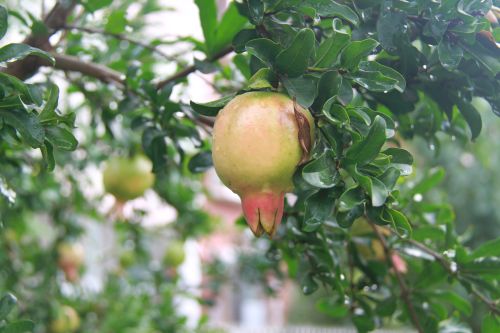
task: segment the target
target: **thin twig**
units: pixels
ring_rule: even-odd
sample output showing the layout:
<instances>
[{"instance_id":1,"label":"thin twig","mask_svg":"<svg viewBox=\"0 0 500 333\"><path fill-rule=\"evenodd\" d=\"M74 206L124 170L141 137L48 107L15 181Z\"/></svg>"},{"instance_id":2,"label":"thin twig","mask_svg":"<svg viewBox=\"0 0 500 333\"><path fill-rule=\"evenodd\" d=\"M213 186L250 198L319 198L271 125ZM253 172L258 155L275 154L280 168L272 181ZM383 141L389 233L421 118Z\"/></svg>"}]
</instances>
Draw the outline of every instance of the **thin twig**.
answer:
<instances>
[{"instance_id":1,"label":"thin twig","mask_svg":"<svg viewBox=\"0 0 500 333\"><path fill-rule=\"evenodd\" d=\"M84 32L92 34L100 34L105 36L109 36L115 38L119 40L126 41L130 43L138 45L144 48L156 53L161 56L170 61L174 61L176 59L167 54L162 51L157 47L141 41L127 36L123 34L117 33L108 32L104 30L97 29L72 25L66 25L61 29L70 31L75 30Z\"/></svg>"},{"instance_id":2,"label":"thin twig","mask_svg":"<svg viewBox=\"0 0 500 333\"><path fill-rule=\"evenodd\" d=\"M192 66L187 67L183 70L176 73L168 78L161 81L157 83L157 89L161 89L162 88L168 84L177 80L183 78L196 71L196 66L194 65L190 65ZM231 46L222 50L218 53L206 60L206 61L211 62L217 61L233 51L233 47Z\"/></svg>"},{"instance_id":3,"label":"thin twig","mask_svg":"<svg viewBox=\"0 0 500 333\"><path fill-rule=\"evenodd\" d=\"M448 260L442 255L431 249L425 245L419 242L412 239L405 239L401 238L404 240L423 251L432 256L450 275L455 276L459 274L459 269L453 269L451 264L449 260ZM500 315L500 309L497 305L495 301L489 299L474 288L472 286L471 292L491 310L494 314Z\"/></svg>"},{"instance_id":4,"label":"thin twig","mask_svg":"<svg viewBox=\"0 0 500 333\"><path fill-rule=\"evenodd\" d=\"M398 269L395 265L392 259L391 251L384 237L380 232L375 224L371 220L367 218L367 220L383 247L386 259L388 263L393 269L395 275L399 284L401 293L401 297L407 306L410 317L415 327L419 333L424 333L424 331L420 324L414 307L410 297L410 291L405 282L403 277Z\"/></svg>"}]
</instances>

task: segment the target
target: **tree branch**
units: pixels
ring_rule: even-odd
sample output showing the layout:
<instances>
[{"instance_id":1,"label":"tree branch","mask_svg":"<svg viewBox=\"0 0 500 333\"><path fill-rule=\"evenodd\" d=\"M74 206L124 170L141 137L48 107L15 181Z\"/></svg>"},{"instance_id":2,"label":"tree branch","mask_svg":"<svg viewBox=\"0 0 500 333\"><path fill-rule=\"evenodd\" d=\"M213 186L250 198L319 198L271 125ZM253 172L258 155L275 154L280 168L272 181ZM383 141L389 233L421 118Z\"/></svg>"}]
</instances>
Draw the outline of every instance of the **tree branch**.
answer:
<instances>
[{"instance_id":1,"label":"tree branch","mask_svg":"<svg viewBox=\"0 0 500 333\"><path fill-rule=\"evenodd\" d=\"M367 218L367 220L383 247L386 259L388 263L393 269L395 275L399 284L401 293L401 297L405 303L407 307L410 317L415 327L419 333L425 333L419 322L415 309L411 301L411 297L410 291L407 286L401 273L395 265L392 259L392 254L390 249L386 242L385 238L380 232L375 224L371 220Z\"/></svg>"},{"instance_id":2,"label":"tree branch","mask_svg":"<svg viewBox=\"0 0 500 333\"><path fill-rule=\"evenodd\" d=\"M162 51L157 47L135 39L129 37L123 34L113 33L102 30L92 28L76 26L72 25L66 25L61 29L68 30L76 30L92 34L99 34L112 37L121 40L126 41L130 43L138 45L153 52L154 52L168 60L173 61L175 60L175 58L167 54Z\"/></svg>"},{"instance_id":3,"label":"tree branch","mask_svg":"<svg viewBox=\"0 0 500 333\"><path fill-rule=\"evenodd\" d=\"M161 89L162 88L168 84L177 80L183 78L196 71L196 66L194 65L190 65L192 66L187 67L183 70L179 72L176 73L168 78L158 82L157 85L157 89ZM217 61L233 51L233 47L231 46L222 50L218 53L206 60L206 61L211 62Z\"/></svg>"},{"instance_id":4,"label":"tree branch","mask_svg":"<svg viewBox=\"0 0 500 333\"><path fill-rule=\"evenodd\" d=\"M78 57L54 53L52 53L56 61L55 68L60 69L66 71L73 71L81 73L87 76L96 78L105 83L112 83L116 84L120 87L124 87L124 79L123 74L103 65L98 64L90 62L83 61ZM48 62L43 64L49 66L51 65Z\"/></svg>"},{"instance_id":5,"label":"tree branch","mask_svg":"<svg viewBox=\"0 0 500 333\"><path fill-rule=\"evenodd\" d=\"M33 34L26 37L23 43L45 50L50 50L51 46L48 39L56 32L62 28L66 23L67 18L76 6L76 1L58 1L44 19L44 23L48 29L48 33L44 34L34 35ZM43 64L43 60L36 57L27 57L22 60L16 62L10 63L4 71L9 74L17 77L22 80L30 77L36 73Z\"/></svg>"}]
</instances>

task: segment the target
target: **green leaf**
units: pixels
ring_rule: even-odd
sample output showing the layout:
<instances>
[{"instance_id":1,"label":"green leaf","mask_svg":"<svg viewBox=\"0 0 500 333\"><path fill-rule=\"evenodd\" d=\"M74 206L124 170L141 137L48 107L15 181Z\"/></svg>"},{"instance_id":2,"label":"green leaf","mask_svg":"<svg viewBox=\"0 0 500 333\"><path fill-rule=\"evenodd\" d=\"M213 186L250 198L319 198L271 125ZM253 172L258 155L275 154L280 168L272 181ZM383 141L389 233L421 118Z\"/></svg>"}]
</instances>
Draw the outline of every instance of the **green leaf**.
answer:
<instances>
[{"instance_id":1,"label":"green leaf","mask_svg":"<svg viewBox=\"0 0 500 333\"><path fill-rule=\"evenodd\" d=\"M59 89L57 85L53 84L52 83L48 99L47 100L42 111L39 116L40 122L44 123L45 122L50 122L60 117L56 112L56 109L58 105Z\"/></svg>"},{"instance_id":2,"label":"green leaf","mask_svg":"<svg viewBox=\"0 0 500 333\"><path fill-rule=\"evenodd\" d=\"M257 25L261 24L262 20L264 16L264 3L260 0L249 0L247 1L248 7L248 12L250 16L250 20L253 24Z\"/></svg>"},{"instance_id":3,"label":"green leaf","mask_svg":"<svg viewBox=\"0 0 500 333\"><path fill-rule=\"evenodd\" d=\"M355 25L359 25L359 18L355 11L346 5L344 5L332 0L305 0L300 3L304 6L310 7L316 9L317 15L324 16L338 16L343 18L349 21Z\"/></svg>"},{"instance_id":4,"label":"green leaf","mask_svg":"<svg viewBox=\"0 0 500 333\"><path fill-rule=\"evenodd\" d=\"M6 316L10 313L17 303L17 300L15 296L9 293L8 293L0 299L0 320L2 320L6 318Z\"/></svg>"},{"instance_id":5,"label":"green leaf","mask_svg":"<svg viewBox=\"0 0 500 333\"><path fill-rule=\"evenodd\" d=\"M116 34L120 34L125 32L125 29L128 23L126 16L126 10L122 9L117 9L119 10L114 10L109 14L105 27L105 31L109 33Z\"/></svg>"},{"instance_id":6,"label":"green leaf","mask_svg":"<svg viewBox=\"0 0 500 333\"><path fill-rule=\"evenodd\" d=\"M64 128L60 127L51 126L45 128L45 132L46 138L55 148L62 150L68 151L72 151L76 149L78 145L78 142L71 132Z\"/></svg>"},{"instance_id":7,"label":"green leaf","mask_svg":"<svg viewBox=\"0 0 500 333\"><path fill-rule=\"evenodd\" d=\"M324 40L319 47L316 62L313 67L328 68L338 63L339 59L338 58L340 53L345 46L349 43L350 39L350 34L342 30L340 20L335 18L333 21L333 32L332 36Z\"/></svg>"},{"instance_id":8,"label":"green leaf","mask_svg":"<svg viewBox=\"0 0 500 333\"><path fill-rule=\"evenodd\" d=\"M8 26L8 14L7 10L4 6L0 5L0 40L3 38L7 30Z\"/></svg>"},{"instance_id":9,"label":"green leaf","mask_svg":"<svg viewBox=\"0 0 500 333\"><path fill-rule=\"evenodd\" d=\"M445 176L445 172L442 167L438 167L430 170L428 174L418 183L411 189L411 194L415 194L417 193L422 194L428 191L437 185L443 180Z\"/></svg>"},{"instance_id":10,"label":"green leaf","mask_svg":"<svg viewBox=\"0 0 500 333\"><path fill-rule=\"evenodd\" d=\"M276 58L276 69L281 73L286 74L290 79L301 75L307 70L310 56L314 52L315 38L314 32L310 29L302 29L295 37L291 45L287 48L279 53Z\"/></svg>"},{"instance_id":11,"label":"green leaf","mask_svg":"<svg viewBox=\"0 0 500 333\"><path fill-rule=\"evenodd\" d=\"M25 44L12 43L6 45L0 49L0 63L7 62L11 62L19 60L31 55L40 57L45 59L49 61L53 66L55 63L55 59L48 53L37 48L35 48Z\"/></svg>"},{"instance_id":12,"label":"green leaf","mask_svg":"<svg viewBox=\"0 0 500 333\"><path fill-rule=\"evenodd\" d=\"M322 109L325 102L333 97L338 95L344 79L337 71L328 71L322 75L319 81L318 86L318 91L316 100L314 101L313 108L318 111Z\"/></svg>"},{"instance_id":13,"label":"green leaf","mask_svg":"<svg viewBox=\"0 0 500 333\"><path fill-rule=\"evenodd\" d=\"M372 51L375 48L379 45L377 41L373 39L366 39L359 41L354 41L348 44L343 50L341 54L341 66L346 69L350 70L354 70L358 66L359 62L368 56Z\"/></svg>"},{"instance_id":14,"label":"green leaf","mask_svg":"<svg viewBox=\"0 0 500 333\"><path fill-rule=\"evenodd\" d=\"M9 104L13 100L17 100L20 104L20 100L18 96L13 96L13 98L8 100L6 99L0 101L0 117L3 121L16 129L27 142L31 146L34 148L40 147L43 143L44 137L44 130L36 116L17 106L10 109Z\"/></svg>"},{"instance_id":15,"label":"green leaf","mask_svg":"<svg viewBox=\"0 0 500 333\"><path fill-rule=\"evenodd\" d=\"M90 12L94 12L97 10L107 7L112 4L113 0L86 0L83 4Z\"/></svg>"},{"instance_id":16,"label":"green leaf","mask_svg":"<svg viewBox=\"0 0 500 333\"><path fill-rule=\"evenodd\" d=\"M493 257L491 258L487 258L477 259L471 262L468 262L461 265L460 270L465 273L473 275L477 274L497 277L500 276L500 258Z\"/></svg>"},{"instance_id":17,"label":"green leaf","mask_svg":"<svg viewBox=\"0 0 500 333\"><path fill-rule=\"evenodd\" d=\"M382 182L376 178L368 176L359 172L356 165L352 166L348 166L347 169L355 181L370 195L371 199L371 203L373 207L379 207L383 205L388 197L389 193L383 182Z\"/></svg>"},{"instance_id":18,"label":"green leaf","mask_svg":"<svg viewBox=\"0 0 500 333\"><path fill-rule=\"evenodd\" d=\"M370 162L377 156L386 140L386 136L385 132L386 128L386 124L385 120L381 117L377 115L374 119L369 132L365 138L361 141L354 144L348 149L346 153L346 157L349 161L349 163L355 163L359 165L364 165Z\"/></svg>"},{"instance_id":19,"label":"green leaf","mask_svg":"<svg viewBox=\"0 0 500 333\"><path fill-rule=\"evenodd\" d=\"M412 172L413 156L407 151L403 149L399 148L388 148L381 153L391 156L391 165L399 170L403 176L410 175Z\"/></svg>"},{"instance_id":20,"label":"green leaf","mask_svg":"<svg viewBox=\"0 0 500 333\"><path fill-rule=\"evenodd\" d=\"M245 51L247 42L248 42L253 39L257 39L259 36L256 30L254 29L244 29L240 31L233 37L232 44L234 48L236 53L241 53Z\"/></svg>"},{"instance_id":21,"label":"green leaf","mask_svg":"<svg viewBox=\"0 0 500 333\"><path fill-rule=\"evenodd\" d=\"M22 321L18 321L10 323L0 332L5 333L21 333L32 332L34 329L34 322L33 322L29 320L20 320Z\"/></svg>"},{"instance_id":22,"label":"green leaf","mask_svg":"<svg viewBox=\"0 0 500 333\"><path fill-rule=\"evenodd\" d=\"M500 332L500 317L491 313L486 315L483 319L481 329L481 333L496 333Z\"/></svg>"},{"instance_id":23,"label":"green leaf","mask_svg":"<svg viewBox=\"0 0 500 333\"><path fill-rule=\"evenodd\" d=\"M325 190L321 190L317 192L312 194L305 199L305 203L304 222L302 228L303 231L308 232L312 232L318 229L321 224L328 218L333 214L334 201L335 199L331 191Z\"/></svg>"},{"instance_id":24,"label":"green leaf","mask_svg":"<svg viewBox=\"0 0 500 333\"><path fill-rule=\"evenodd\" d=\"M230 45L233 39L237 34L245 25L247 21L245 17L241 16L238 11L233 1L229 5L216 29L215 33L213 49L210 50L209 56L212 56L226 47Z\"/></svg>"},{"instance_id":25,"label":"green leaf","mask_svg":"<svg viewBox=\"0 0 500 333\"><path fill-rule=\"evenodd\" d=\"M273 67L276 57L280 51L280 46L276 43L269 39L263 38L260 38L251 40L246 44L246 48L247 52L253 55L269 66Z\"/></svg>"},{"instance_id":26,"label":"green leaf","mask_svg":"<svg viewBox=\"0 0 500 333\"><path fill-rule=\"evenodd\" d=\"M336 220L340 227L344 228L348 228L351 227L355 220L364 215L364 205L362 204L358 204L360 205L355 206L351 209L347 211L340 212L340 210L336 215Z\"/></svg>"},{"instance_id":27,"label":"green leaf","mask_svg":"<svg viewBox=\"0 0 500 333\"><path fill-rule=\"evenodd\" d=\"M364 195L362 188L358 186L354 186L345 191L339 198L339 202L338 211L340 212L344 212L348 211L361 204L365 200Z\"/></svg>"},{"instance_id":28,"label":"green leaf","mask_svg":"<svg viewBox=\"0 0 500 333\"><path fill-rule=\"evenodd\" d=\"M305 295L309 295L314 293L318 289L318 285L315 281L311 274L307 274L303 279L301 282L301 287L302 291Z\"/></svg>"},{"instance_id":29,"label":"green leaf","mask_svg":"<svg viewBox=\"0 0 500 333\"><path fill-rule=\"evenodd\" d=\"M337 98L334 96L327 101L324 105L322 109L322 113L331 124L339 126L343 126L348 125L350 121L349 116L345 108L341 105L335 103Z\"/></svg>"},{"instance_id":30,"label":"green leaf","mask_svg":"<svg viewBox=\"0 0 500 333\"><path fill-rule=\"evenodd\" d=\"M206 50L207 48L207 54L212 54L212 50L214 49L215 39L215 33L217 26L217 6L215 0L195 0L195 4L197 5L199 12L199 16L205 40Z\"/></svg>"},{"instance_id":31,"label":"green leaf","mask_svg":"<svg viewBox=\"0 0 500 333\"><path fill-rule=\"evenodd\" d=\"M406 238L411 238L412 234L412 228L405 215L398 211L393 209L387 208L386 210L390 217L391 224L393 228L401 237Z\"/></svg>"},{"instance_id":32,"label":"green leaf","mask_svg":"<svg viewBox=\"0 0 500 333\"><path fill-rule=\"evenodd\" d=\"M353 75L353 80L365 88L372 91L388 92L393 89L395 89L400 92L404 92L406 85L404 77L398 72L391 68L374 61L361 61L359 64L359 69Z\"/></svg>"},{"instance_id":33,"label":"green leaf","mask_svg":"<svg viewBox=\"0 0 500 333\"><path fill-rule=\"evenodd\" d=\"M205 103L196 103L192 101L191 100L190 104L194 111L201 115L213 117L217 115L220 110L230 101L236 96L234 95L230 95L217 100Z\"/></svg>"},{"instance_id":34,"label":"green leaf","mask_svg":"<svg viewBox=\"0 0 500 333\"><path fill-rule=\"evenodd\" d=\"M209 169L213 166L212 156L211 151L203 151L205 152L200 152L193 156L189 161L188 165L188 169L193 173L199 173L204 172Z\"/></svg>"},{"instance_id":35,"label":"green leaf","mask_svg":"<svg viewBox=\"0 0 500 333\"><path fill-rule=\"evenodd\" d=\"M463 49L457 44L453 44L448 38L443 38L438 46L438 53L439 59L444 68L451 71L457 68L460 62L463 57Z\"/></svg>"},{"instance_id":36,"label":"green leaf","mask_svg":"<svg viewBox=\"0 0 500 333\"><path fill-rule=\"evenodd\" d=\"M339 175L337 169L335 168L335 164L332 151L329 150L322 154L321 156L305 165L302 171L302 176L305 181L309 184L316 187L321 188L330 188L334 186L339 180Z\"/></svg>"},{"instance_id":37,"label":"green leaf","mask_svg":"<svg viewBox=\"0 0 500 333\"><path fill-rule=\"evenodd\" d=\"M480 134L482 127L482 121L481 116L474 106L469 103L461 100L458 104L458 108L463 117L466 121L470 129L471 133L471 139L474 140Z\"/></svg>"},{"instance_id":38,"label":"green leaf","mask_svg":"<svg viewBox=\"0 0 500 333\"><path fill-rule=\"evenodd\" d=\"M315 306L318 311L323 313L333 318L341 318L346 317L349 313L349 307L345 304L336 302L330 297L326 298L323 298L318 301Z\"/></svg>"},{"instance_id":39,"label":"green leaf","mask_svg":"<svg viewBox=\"0 0 500 333\"><path fill-rule=\"evenodd\" d=\"M483 243L476 249L471 253L469 257L472 259L475 259L483 257L500 257L500 238Z\"/></svg>"},{"instance_id":40,"label":"green leaf","mask_svg":"<svg viewBox=\"0 0 500 333\"><path fill-rule=\"evenodd\" d=\"M284 86L287 91L289 96L296 98L298 104L306 108L310 107L312 105L317 94L318 79L314 76L306 74L300 77L294 78L290 78L282 77L281 80Z\"/></svg>"},{"instance_id":41,"label":"green leaf","mask_svg":"<svg viewBox=\"0 0 500 333\"><path fill-rule=\"evenodd\" d=\"M55 160L54 156L53 147L51 143L46 140L45 139L44 145L40 147L41 153L42 151L42 156L44 161L45 167L48 171L53 171L55 167Z\"/></svg>"},{"instance_id":42,"label":"green leaf","mask_svg":"<svg viewBox=\"0 0 500 333\"><path fill-rule=\"evenodd\" d=\"M248 88L254 90L270 88L274 88L270 82L272 79L276 80L272 71L268 68L261 68L249 79L248 84Z\"/></svg>"},{"instance_id":43,"label":"green leaf","mask_svg":"<svg viewBox=\"0 0 500 333\"><path fill-rule=\"evenodd\" d=\"M495 77L500 71L500 62L498 59L498 55L492 54L492 52L484 47L480 42L477 42L473 45L468 45L464 43L461 43L461 46L475 59L481 64Z\"/></svg>"},{"instance_id":44,"label":"green leaf","mask_svg":"<svg viewBox=\"0 0 500 333\"><path fill-rule=\"evenodd\" d=\"M352 318L353 323L358 331L359 332L369 332L375 329L375 324L374 319L372 316L365 314L361 315L354 315Z\"/></svg>"},{"instance_id":45,"label":"green leaf","mask_svg":"<svg viewBox=\"0 0 500 333\"><path fill-rule=\"evenodd\" d=\"M466 316L470 316L472 312L472 307L469 301L463 297L454 292L450 290L438 290L430 293L431 297L438 299L441 302L445 302L450 304L461 312Z\"/></svg>"}]
</instances>

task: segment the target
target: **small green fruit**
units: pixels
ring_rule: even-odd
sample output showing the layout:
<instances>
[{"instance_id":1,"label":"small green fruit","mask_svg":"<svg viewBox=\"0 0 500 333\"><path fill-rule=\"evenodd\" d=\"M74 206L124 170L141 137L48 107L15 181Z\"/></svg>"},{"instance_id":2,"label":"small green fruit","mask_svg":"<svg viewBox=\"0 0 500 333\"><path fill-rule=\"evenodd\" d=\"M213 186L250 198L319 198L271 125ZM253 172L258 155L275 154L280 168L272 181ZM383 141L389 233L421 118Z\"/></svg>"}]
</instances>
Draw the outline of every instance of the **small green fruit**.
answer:
<instances>
[{"instance_id":1,"label":"small green fruit","mask_svg":"<svg viewBox=\"0 0 500 333\"><path fill-rule=\"evenodd\" d=\"M58 309L56 317L51 323L50 326L51 332L56 333L66 333L75 332L80 326L80 319L78 313L71 306L63 305Z\"/></svg>"},{"instance_id":2,"label":"small green fruit","mask_svg":"<svg viewBox=\"0 0 500 333\"><path fill-rule=\"evenodd\" d=\"M152 165L151 161L142 155L137 155L131 158L127 158L119 157L109 160L105 167L103 175L103 180L105 191L115 196L118 201L123 202L137 198L143 195L145 191L153 185L154 181L154 175L152 172Z\"/></svg>"},{"instance_id":3,"label":"small green fruit","mask_svg":"<svg viewBox=\"0 0 500 333\"><path fill-rule=\"evenodd\" d=\"M164 255L163 262L167 267L178 267L184 262L185 258L184 243L180 241L171 241L168 245Z\"/></svg>"}]
</instances>

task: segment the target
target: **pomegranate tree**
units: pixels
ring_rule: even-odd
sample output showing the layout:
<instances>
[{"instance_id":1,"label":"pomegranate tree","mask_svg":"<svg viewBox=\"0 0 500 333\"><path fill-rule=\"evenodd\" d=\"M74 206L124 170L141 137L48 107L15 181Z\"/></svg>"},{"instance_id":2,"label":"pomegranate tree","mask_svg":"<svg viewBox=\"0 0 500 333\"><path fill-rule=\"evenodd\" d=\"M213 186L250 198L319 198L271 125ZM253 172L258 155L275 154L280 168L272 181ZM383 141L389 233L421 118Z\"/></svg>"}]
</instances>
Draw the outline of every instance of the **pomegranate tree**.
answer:
<instances>
[{"instance_id":1,"label":"pomegranate tree","mask_svg":"<svg viewBox=\"0 0 500 333\"><path fill-rule=\"evenodd\" d=\"M264 233L273 236L282 219L285 193L293 189L292 177L298 165L308 159L308 154L314 135L314 121L309 111L301 107L284 94L269 92L250 92L234 97L219 113L215 122L213 134L213 160L216 171L224 184L240 196L246 221L255 235L259 236Z\"/></svg>"}]
</instances>

